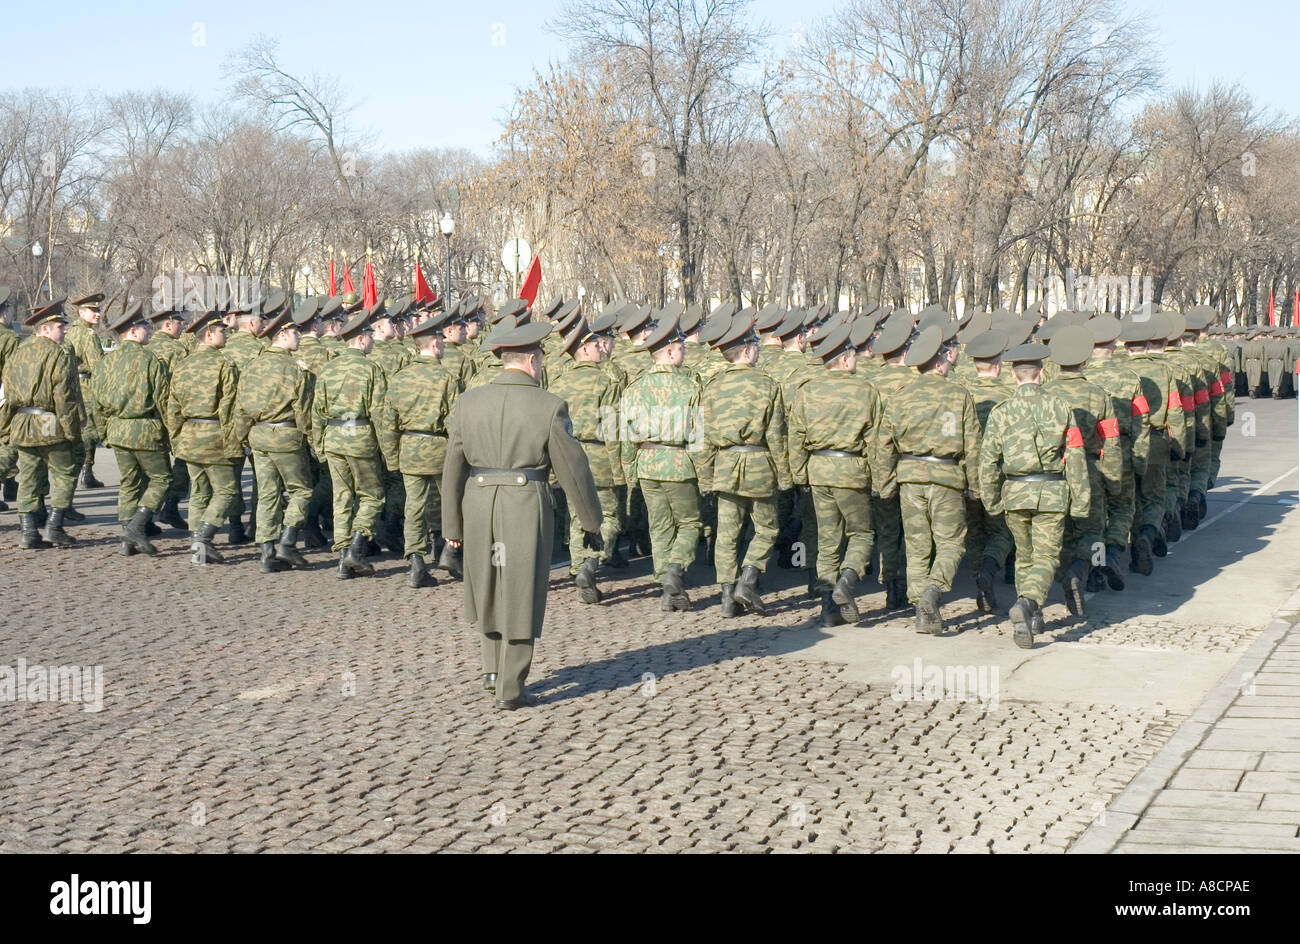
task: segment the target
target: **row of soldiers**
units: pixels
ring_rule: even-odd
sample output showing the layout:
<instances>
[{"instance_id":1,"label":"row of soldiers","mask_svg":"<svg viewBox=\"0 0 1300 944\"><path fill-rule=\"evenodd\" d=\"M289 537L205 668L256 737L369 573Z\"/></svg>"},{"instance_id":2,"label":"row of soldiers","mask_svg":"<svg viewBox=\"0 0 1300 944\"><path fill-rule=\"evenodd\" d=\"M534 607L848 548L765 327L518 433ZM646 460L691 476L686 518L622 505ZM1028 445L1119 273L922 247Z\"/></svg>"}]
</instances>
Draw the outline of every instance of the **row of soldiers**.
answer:
<instances>
[{"instance_id":1,"label":"row of soldiers","mask_svg":"<svg viewBox=\"0 0 1300 944\"><path fill-rule=\"evenodd\" d=\"M458 392L489 380L501 369L490 342L475 342L483 319L505 334L532 317L554 327L545 340L544 385L568 401L602 504L602 541L586 540L576 523L570 529L570 566L583 601L599 602L598 574L602 565L619 565L621 532L650 553L665 610L688 609L687 576L702 538L711 550L724 615L765 612L759 582L774 548L783 566L805 566L825 626L857 620L856 587L876 554L887 607L916 606L917 630L944 630L939 608L964 555L977 582L980 609L996 609L995 580L1014 558L1017 600L1010 610L1019 645L1041 630L1043 603L1054 580L1072 612L1082 615L1085 590L1124 589L1124 556L1130 570L1148 574L1183 528L1196 528L1214 483L1236 385L1227 347L1207 338L1213 311L1139 313L1123 320L1060 311L1053 317L972 312L959 321L939 308L858 313L616 305L589 319L575 300L531 310L517 299L489 316L481 300L469 295L445 312L417 305L409 298L358 311L354 299L310 300L292 310L275 294L256 311L208 312L181 328L179 313L127 309L113 322L121 350L133 343L146 353L150 320L194 352L162 366L162 396L140 356L90 382L95 409L111 421L152 419L127 415L111 390L135 391L126 413L150 414L145 388L152 388L159 434L146 445L170 449L188 464L191 528L201 560L218 560L212 540L237 493L236 467L249 452L260 497L256 519L264 569L304 565L295 544L310 520L313 490L333 493L334 550L340 554L339 577L373 572L366 559L386 517L402 522L402 549L418 587L427 577L424 556L435 548L446 425ZM120 425L106 437L123 469L123 548L149 551L146 528L174 480ZM44 334L61 320L61 305L37 309L29 320ZM53 513L43 539L66 543ZM27 491L19 511L29 515L36 488ZM68 508L61 490L52 500L55 511ZM227 341L225 320L237 320L238 330Z\"/></svg>"},{"instance_id":2,"label":"row of soldiers","mask_svg":"<svg viewBox=\"0 0 1300 944\"><path fill-rule=\"evenodd\" d=\"M1295 366L1300 359L1300 328L1284 326L1230 326L1216 329L1213 333L1228 350L1230 364L1236 377L1235 389L1238 394L1254 398L1268 395L1278 400L1294 394Z\"/></svg>"}]
</instances>

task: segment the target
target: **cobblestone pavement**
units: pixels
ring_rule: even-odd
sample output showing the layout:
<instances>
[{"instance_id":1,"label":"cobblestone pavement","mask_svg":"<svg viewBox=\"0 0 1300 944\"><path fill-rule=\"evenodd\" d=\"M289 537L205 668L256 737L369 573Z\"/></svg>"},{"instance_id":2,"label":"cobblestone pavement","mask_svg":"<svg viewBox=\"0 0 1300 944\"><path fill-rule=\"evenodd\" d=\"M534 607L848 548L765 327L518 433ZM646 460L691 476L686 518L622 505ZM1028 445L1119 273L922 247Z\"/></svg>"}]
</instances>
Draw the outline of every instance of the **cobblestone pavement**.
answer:
<instances>
[{"instance_id":1,"label":"cobblestone pavement","mask_svg":"<svg viewBox=\"0 0 1300 944\"><path fill-rule=\"evenodd\" d=\"M9 525L0 529L0 591L11 604L0 639L6 663L103 665L104 710L90 713L77 704L6 703L0 747L0 847L72 851L435 850L654 850L981 851L1062 850L1158 748L1181 718L1160 711L1006 702L904 701L844 680L833 663L765 656L769 647L812 612L796 587L780 592L768 618L721 622L715 590L698 588L696 613L665 616L637 561L625 579L607 584L609 606L583 607L562 570L554 576L550 615L531 680L543 706L511 714L495 712L479 684L476 640L460 619L460 585L411 591L396 558L382 562L378 579L338 582L326 554L312 554L321 571L263 576L249 547L236 550L233 565L201 569L189 562L184 541L165 537L157 560L118 557L112 531L82 526L89 545L66 551L20 552Z\"/></svg>"}]
</instances>

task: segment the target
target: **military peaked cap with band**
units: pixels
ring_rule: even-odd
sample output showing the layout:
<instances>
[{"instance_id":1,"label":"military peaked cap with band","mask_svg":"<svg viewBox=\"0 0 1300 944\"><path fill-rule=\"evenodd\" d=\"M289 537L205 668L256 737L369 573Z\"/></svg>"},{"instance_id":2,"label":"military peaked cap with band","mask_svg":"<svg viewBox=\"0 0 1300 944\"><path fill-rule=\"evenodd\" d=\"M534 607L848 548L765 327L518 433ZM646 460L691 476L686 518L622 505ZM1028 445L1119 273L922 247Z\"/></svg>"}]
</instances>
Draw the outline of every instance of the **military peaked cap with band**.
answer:
<instances>
[{"instance_id":1,"label":"military peaked cap with band","mask_svg":"<svg viewBox=\"0 0 1300 944\"><path fill-rule=\"evenodd\" d=\"M572 299L559 305L548 313L543 314L544 317L549 317L554 321L559 322L569 317L574 313L579 311L582 302L578 299Z\"/></svg>"},{"instance_id":2,"label":"military peaked cap with band","mask_svg":"<svg viewBox=\"0 0 1300 944\"><path fill-rule=\"evenodd\" d=\"M524 324L505 331L496 330L486 344L489 349L499 354L511 350L519 350L540 349L539 344L552 330L552 325L547 321L539 321Z\"/></svg>"},{"instance_id":3,"label":"military peaked cap with band","mask_svg":"<svg viewBox=\"0 0 1300 944\"><path fill-rule=\"evenodd\" d=\"M730 327L733 312L721 311L709 316L701 326L699 332L699 341L710 346L724 334Z\"/></svg>"},{"instance_id":4,"label":"military peaked cap with band","mask_svg":"<svg viewBox=\"0 0 1300 944\"><path fill-rule=\"evenodd\" d=\"M566 303L562 296L556 296L547 303L540 311L541 316L558 320L557 313L561 307L567 304L575 304L576 300Z\"/></svg>"},{"instance_id":5,"label":"military peaked cap with band","mask_svg":"<svg viewBox=\"0 0 1300 944\"><path fill-rule=\"evenodd\" d=\"M737 310L734 301L727 300L722 302L708 314L706 320L716 317L725 317L729 319Z\"/></svg>"},{"instance_id":6,"label":"military peaked cap with band","mask_svg":"<svg viewBox=\"0 0 1300 944\"><path fill-rule=\"evenodd\" d=\"M856 348L861 348L868 343L873 335L878 322L877 317L869 315L858 319L850 324L850 340Z\"/></svg>"},{"instance_id":7,"label":"military peaked cap with band","mask_svg":"<svg viewBox=\"0 0 1300 944\"><path fill-rule=\"evenodd\" d=\"M977 360L991 360L1001 356L1007 348L1008 336L1003 332L994 329L990 329L973 336L965 345L964 352L967 356Z\"/></svg>"},{"instance_id":8,"label":"military peaked cap with band","mask_svg":"<svg viewBox=\"0 0 1300 944\"><path fill-rule=\"evenodd\" d=\"M852 340L853 325L848 324L841 324L832 329L829 335L814 349L814 353L824 361L828 361L849 350L856 350L856 346Z\"/></svg>"},{"instance_id":9,"label":"military peaked cap with band","mask_svg":"<svg viewBox=\"0 0 1300 944\"><path fill-rule=\"evenodd\" d=\"M377 301L375 305L368 309L364 309L362 313L366 315L367 319L372 323L377 320L391 317L388 312L386 304L382 299Z\"/></svg>"},{"instance_id":10,"label":"military peaked cap with band","mask_svg":"<svg viewBox=\"0 0 1300 944\"><path fill-rule=\"evenodd\" d=\"M670 343L682 340L677 317L665 317L660 319L654 330L635 350L641 350L654 351Z\"/></svg>"},{"instance_id":11,"label":"military peaked cap with band","mask_svg":"<svg viewBox=\"0 0 1300 944\"><path fill-rule=\"evenodd\" d=\"M904 357L904 365L911 367L923 367L934 359L939 352L944 342L943 335L943 329L938 325L932 324L922 330L912 341Z\"/></svg>"},{"instance_id":12,"label":"military peaked cap with band","mask_svg":"<svg viewBox=\"0 0 1300 944\"><path fill-rule=\"evenodd\" d=\"M506 301L494 316L489 319L494 323L497 323L503 318L507 316L518 316L528 309L528 303L526 299L520 298L513 298Z\"/></svg>"},{"instance_id":13,"label":"military peaked cap with band","mask_svg":"<svg viewBox=\"0 0 1300 944\"><path fill-rule=\"evenodd\" d=\"M703 320L703 310L701 306L697 304L693 304L685 309L679 322L679 328L683 334L690 334L698 328Z\"/></svg>"},{"instance_id":14,"label":"military peaked cap with band","mask_svg":"<svg viewBox=\"0 0 1300 944\"><path fill-rule=\"evenodd\" d=\"M292 317L295 324L300 326L305 324L315 318L321 306L321 296L312 296L305 299L298 307L293 310Z\"/></svg>"},{"instance_id":15,"label":"military peaked cap with band","mask_svg":"<svg viewBox=\"0 0 1300 944\"><path fill-rule=\"evenodd\" d=\"M1171 311L1163 313L1167 321L1166 338L1167 341L1173 341L1181 339L1187 328L1185 316L1178 312Z\"/></svg>"},{"instance_id":16,"label":"military peaked cap with band","mask_svg":"<svg viewBox=\"0 0 1300 944\"><path fill-rule=\"evenodd\" d=\"M809 332L807 339L809 344L815 345L819 344L829 337L835 328L839 326L833 320L829 320L818 325Z\"/></svg>"},{"instance_id":17,"label":"military peaked cap with band","mask_svg":"<svg viewBox=\"0 0 1300 944\"><path fill-rule=\"evenodd\" d=\"M137 326L142 326L148 323L144 315L142 301L138 300L126 305L123 314L116 319L110 326L110 330L120 333Z\"/></svg>"},{"instance_id":18,"label":"military peaked cap with band","mask_svg":"<svg viewBox=\"0 0 1300 944\"><path fill-rule=\"evenodd\" d=\"M583 320L583 315L575 308L564 315L563 317L553 320L554 330L555 333L562 334L566 332L581 320Z\"/></svg>"},{"instance_id":19,"label":"military peaked cap with band","mask_svg":"<svg viewBox=\"0 0 1300 944\"><path fill-rule=\"evenodd\" d=\"M183 321L184 317L182 312L173 306L165 306L158 309L152 309L145 313L146 319L155 324L172 319Z\"/></svg>"},{"instance_id":20,"label":"military peaked cap with band","mask_svg":"<svg viewBox=\"0 0 1300 944\"><path fill-rule=\"evenodd\" d=\"M1197 306L1186 313L1184 317L1187 331L1199 331L1208 328L1213 318L1213 308L1206 312L1203 306Z\"/></svg>"},{"instance_id":21,"label":"military peaked cap with band","mask_svg":"<svg viewBox=\"0 0 1300 944\"><path fill-rule=\"evenodd\" d=\"M407 337L422 337L426 335L436 334L438 338L442 336L442 330L451 319L449 313L444 311L434 315L424 322L407 332Z\"/></svg>"},{"instance_id":22,"label":"military peaked cap with band","mask_svg":"<svg viewBox=\"0 0 1300 944\"><path fill-rule=\"evenodd\" d=\"M30 326L37 326L47 323L61 322L66 323L67 317L64 309L65 301L64 297L59 297L48 302L44 305L33 308L30 315L24 320L24 324Z\"/></svg>"},{"instance_id":23,"label":"military peaked cap with band","mask_svg":"<svg viewBox=\"0 0 1300 944\"><path fill-rule=\"evenodd\" d=\"M904 311L904 315L891 314L884 323L884 327L880 334L872 345L872 353L887 357L891 356L904 347L911 338L913 327L910 314Z\"/></svg>"},{"instance_id":24,"label":"military peaked cap with band","mask_svg":"<svg viewBox=\"0 0 1300 944\"><path fill-rule=\"evenodd\" d=\"M1116 318L1106 316L1092 319L1085 325L1091 334L1094 345L1103 345L1115 340L1120 337L1123 327L1122 323Z\"/></svg>"},{"instance_id":25,"label":"military peaked cap with band","mask_svg":"<svg viewBox=\"0 0 1300 944\"><path fill-rule=\"evenodd\" d=\"M1030 342L1017 345L1007 350L1002 356L1003 363L1008 362L1014 365L1023 364L1041 365L1042 361L1048 356L1049 350L1046 345L1036 342Z\"/></svg>"},{"instance_id":26,"label":"military peaked cap with band","mask_svg":"<svg viewBox=\"0 0 1300 944\"><path fill-rule=\"evenodd\" d=\"M759 333L767 333L778 327L787 317L787 313L783 307L774 302L764 306L759 310L754 327Z\"/></svg>"},{"instance_id":27,"label":"military peaked cap with band","mask_svg":"<svg viewBox=\"0 0 1300 944\"><path fill-rule=\"evenodd\" d=\"M652 311L649 306L633 306L628 307L624 312L619 325L619 331L625 334L630 334L642 328L650 319Z\"/></svg>"},{"instance_id":28,"label":"military peaked cap with band","mask_svg":"<svg viewBox=\"0 0 1300 944\"><path fill-rule=\"evenodd\" d=\"M613 337L616 332L617 322L617 314L610 312L604 312L591 322L591 329L593 333L606 337Z\"/></svg>"},{"instance_id":29,"label":"military peaked cap with band","mask_svg":"<svg viewBox=\"0 0 1300 944\"><path fill-rule=\"evenodd\" d=\"M1086 326L1074 324L1067 324L1060 327L1055 333L1049 345L1050 359L1061 367L1074 367L1084 364L1090 359L1094 345L1092 333Z\"/></svg>"},{"instance_id":30,"label":"military peaked cap with band","mask_svg":"<svg viewBox=\"0 0 1300 944\"><path fill-rule=\"evenodd\" d=\"M783 341L802 328L807 312L801 309L792 309L781 322L773 329L772 334Z\"/></svg>"},{"instance_id":31,"label":"military peaked cap with band","mask_svg":"<svg viewBox=\"0 0 1300 944\"><path fill-rule=\"evenodd\" d=\"M187 333L198 334L206 330L208 326L214 325L218 325L224 328L226 327L222 317L222 312L218 309L211 309L199 315L189 324L183 329Z\"/></svg>"},{"instance_id":32,"label":"military peaked cap with band","mask_svg":"<svg viewBox=\"0 0 1300 944\"><path fill-rule=\"evenodd\" d=\"M371 326L369 322L369 315L367 311L362 311L353 315L353 317L346 322L340 332L340 337L346 340L349 340L365 331L371 330Z\"/></svg>"},{"instance_id":33,"label":"military peaked cap with band","mask_svg":"<svg viewBox=\"0 0 1300 944\"><path fill-rule=\"evenodd\" d=\"M969 317L964 318L960 325L957 336L964 342L988 331L993 327L992 317L988 312L976 311L972 308L969 313Z\"/></svg>"},{"instance_id":34,"label":"military peaked cap with band","mask_svg":"<svg viewBox=\"0 0 1300 944\"><path fill-rule=\"evenodd\" d=\"M724 350L734 346L757 343L757 336L753 333L754 315L752 310L747 308L738 312L732 317L728 330L710 345L720 350Z\"/></svg>"},{"instance_id":35,"label":"military peaked cap with band","mask_svg":"<svg viewBox=\"0 0 1300 944\"><path fill-rule=\"evenodd\" d=\"M274 289L265 297L260 307L260 312L264 317L268 317L274 314L285 305L287 298L286 293L282 290L278 289Z\"/></svg>"},{"instance_id":36,"label":"military peaked cap with band","mask_svg":"<svg viewBox=\"0 0 1300 944\"><path fill-rule=\"evenodd\" d=\"M3 309L10 301L12 294L12 290L7 286L0 286L0 309Z\"/></svg>"},{"instance_id":37,"label":"military peaked cap with band","mask_svg":"<svg viewBox=\"0 0 1300 944\"><path fill-rule=\"evenodd\" d=\"M82 307L99 308L105 296L103 292L94 292L68 301L71 306L79 308Z\"/></svg>"},{"instance_id":38,"label":"military peaked cap with band","mask_svg":"<svg viewBox=\"0 0 1300 944\"><path fill-rule=\"evenodd\" d=\"M342 317L342 307L343 303L341 297L335 296L324 300L319 310L319 314L322 318L326 319Z\"/></svg>"},{"instance_id":39,"label":"military peaked cap with band","mask_svg":"<svg viewBox=\"0 0 1300 944\"><path fill-rule=\"evenodd\" d=\"M291 313L287 309L283 309L264 321L259 337L266 338L274 338L277 332L283 328L292 327L296 329L297 325L293 322Z\"/></svg>"},{"instance_id":40,"label":"military peaked cap with band","mask_svg":"<svg viewBox=\"0 0 1300 944\"><path fill-rule=\"evenodd\" d=\"M573 354L579 346L588 340L596 337L585 318L579 314L563 330L558 324L553 326L553 331L568 331L562 335L560 350L567 353Z\"/></svg>"}]
</instances>

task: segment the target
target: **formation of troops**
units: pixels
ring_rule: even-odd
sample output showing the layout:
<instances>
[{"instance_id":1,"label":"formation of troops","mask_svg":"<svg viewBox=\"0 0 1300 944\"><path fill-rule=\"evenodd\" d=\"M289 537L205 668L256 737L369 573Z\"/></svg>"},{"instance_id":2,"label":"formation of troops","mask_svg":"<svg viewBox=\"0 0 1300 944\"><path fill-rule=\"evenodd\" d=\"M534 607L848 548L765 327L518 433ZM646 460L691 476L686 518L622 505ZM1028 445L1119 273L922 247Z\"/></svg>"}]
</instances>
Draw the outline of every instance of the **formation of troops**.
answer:
<instances>
[{"instance_id":1,"label":"formation of troops","mask_svg":"<svg viewBox=\"0 0 1300 944\"><path fill-rule=\"evenodd\" d=\"M155 555L160 523L190 533L192 560L204 566L223 563L217 541L257 544L262 572L308 567L302 551L331 547L340 580L374 574L374 554L397 552L408 562L412 587L437 581L431 570L463 576L462 540L443 541L443 494L457 502L472 471L460 453L473 432L457 427L457 405L468 390L501 383L504 357L524 332L541 353L538 385L568 405L564 433L552 433L550 450L572 438L585 458L599 507L585 499L568 515L563 491L554 487L555 534L567 539L571 572L582 603L601 602L600 574L649 554L665 612L691 609L691 571L711 562L725 617L765 612L761 582L769 564L800 570L827 626L857 623L859 585L872 570L885 590L885 608L915 610L916 630L941 635L941 607L964 561L977 587L979 611L999 612L998 583L1014 583L1015 598L1008 603L1015 644L1029 648L1053 584L1060 585L1071 614L1083 616L1086 593L1125 590L1128 573L1150 575L1170 544L1200 524L1238 394L1287 396L1300 341L1293 329L1215 328L1216 311L1207 307L1117 317L1062 310L1045 313L968 312L960 320L939 307L856 312L616 303L589 314L577 299L533 306L517 298L494 311L472 294L447 307L408 296L364 308L353 294L297 302L275 290L256 306L195 313L121 301L107 307L101 294L56 300L29 311L24 338L8 326L17 308L8 290L0 289L0 478L15 479L22 548L39 549L77 541L65 527L83 517L73 506L76 487L94 487L95 445L113 449L120 474L121 553ZM246 502L241 484L245 465L252 465L253 492ZM447 491L444 470L469 469ZM479 470L509 479L518 469Z\"/></svg>"}]
</instances>

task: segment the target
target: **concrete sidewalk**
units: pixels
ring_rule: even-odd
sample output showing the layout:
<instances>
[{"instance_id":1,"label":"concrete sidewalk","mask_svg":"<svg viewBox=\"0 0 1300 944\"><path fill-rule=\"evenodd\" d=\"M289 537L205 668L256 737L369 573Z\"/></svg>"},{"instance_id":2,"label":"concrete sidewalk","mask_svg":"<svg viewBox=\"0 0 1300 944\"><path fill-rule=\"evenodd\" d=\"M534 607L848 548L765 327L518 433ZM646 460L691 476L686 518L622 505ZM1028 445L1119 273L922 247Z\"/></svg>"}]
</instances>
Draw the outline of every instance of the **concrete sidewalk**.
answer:
<instances>
[{"instance_id":1,"label":"concrete sidewalk","mask_svg":"<svg viewBox=\"0 0 1300 944\"><path fill-rule=\"evenodd\" d=\"M1277 612L1276 618L1171 739L1069 850L1073 853L1267 853L1300 852L1300 590Z\"/></svg>"}]
</instances>

